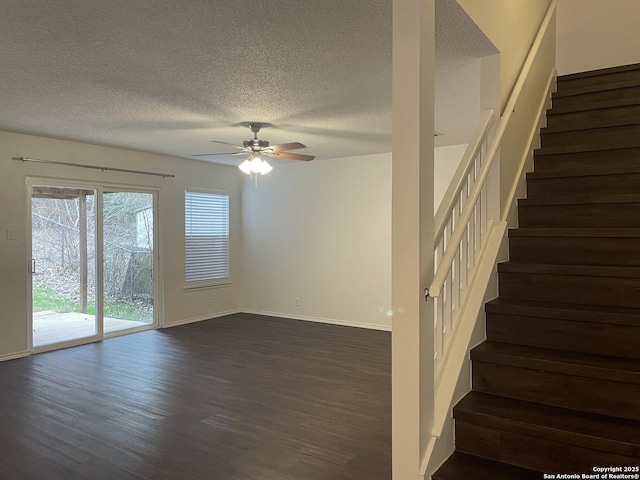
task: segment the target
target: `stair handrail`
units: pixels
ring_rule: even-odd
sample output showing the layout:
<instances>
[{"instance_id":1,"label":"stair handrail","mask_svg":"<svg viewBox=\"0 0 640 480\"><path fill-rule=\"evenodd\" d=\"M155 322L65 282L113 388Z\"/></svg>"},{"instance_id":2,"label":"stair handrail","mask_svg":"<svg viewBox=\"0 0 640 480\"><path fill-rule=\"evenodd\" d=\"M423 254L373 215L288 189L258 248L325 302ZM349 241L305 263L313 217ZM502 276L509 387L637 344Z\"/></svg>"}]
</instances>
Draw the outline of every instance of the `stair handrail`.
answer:
<instances>
[{"instance_id":1,"label":"stair handrail","mask_svg":"<svg viewBox=\"0 0 640 480\"><path fill-rule=\"evenodd\" d=\"M552 0L550 4L515 84L497 128L495 136L488 151L487 157L481 168L478 178L474 184L453 233L428 290L428 296L433 297L439 297L443 286L456 254L459 244L466 231L466 226L474 211L476 203L482 191L485 182L502 142L506 130L538 52L556 9L557 0Z\"/></svg>"}]
</instances>

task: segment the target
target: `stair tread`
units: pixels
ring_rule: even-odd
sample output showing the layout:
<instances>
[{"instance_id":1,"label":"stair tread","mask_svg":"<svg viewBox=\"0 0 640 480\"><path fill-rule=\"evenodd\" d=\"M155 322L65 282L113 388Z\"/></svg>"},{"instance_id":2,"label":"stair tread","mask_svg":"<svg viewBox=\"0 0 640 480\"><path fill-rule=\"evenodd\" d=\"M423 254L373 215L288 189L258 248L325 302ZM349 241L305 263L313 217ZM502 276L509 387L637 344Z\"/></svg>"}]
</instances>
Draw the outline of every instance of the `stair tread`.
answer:
<instances>
[{"instance_id":1,"label":"stair tread","mask_svg":"<svg viewBox=\"0 0 640 480\"><path fill-rule=\"evenodd\" d=\"M603 99L595 101L582 103L574 103L566 105L555 105L547 112L552 115L567 113L589 111L609 108L622 107L636 105L640 105L640 98L629 98L621 97L623 98Z\"/></svg>"},{"instance_id":2,"label":"stair tread","mask_svg":"<svg viewBox=\"0 0 640 480\"><path fill-rule=\"evenodd\" d=\"M567 227L565 228L525 228L509 229L508 233L509 237L568 237L572 238L576 237L585 238L633 238L640 237L640 228L575 228Z\"/></svg>"},{"instance_id":3,"label":"stair tread","mask_svg":"<svg viewBox=\"0 0 640 480\"><path fill-rule=\"evenodd\" d=\"M552 264L528 263L521 263L508 261L498 264L498 272L510 272L530 274L544 274L559 275L582 276L605 277L634 278L640 278L640 267L634 266L618 265L612 266L590 265L574 265Z\"/></svg>"},{"instance_id":4,"label":"stair tread","mask_svg":"<svg viewBox=\"0 0 640 480\"><path fill-rule=\"evenodd\" d=\"M569 82L572 80L585 78L599 76L605 76L613 73L628 72L626 71L640 70L640 62L635 64L631 64L592 70L583 72L579 72L558 76L557 81L561 83L564 82Z\"/></svg>"},{"instance_id":5,"label":"stair tread","mask_svg":"<svg viewBox=\"0 0 640 480\"><path fill-rule=\"evenodd\" d=\"M620 119L620 121L624 120L626 123L616 124L608 124L609 121L601 121L602 125L593 125L586 122L584 126L580 127L574 127L567 129L563 129L556 127L544 127L540 128L540 135L559 134L569 134L575 132L586 134L605 131L608 130L613 131L622 129L626 129L629 127L637 127L640 123L640 117L634 119L628 118Z\"/></svg>"},{"instance_id":6,"label":"stair tread","mask_svg":"<svg viewBox=\"0 0 640 480\"><path fill-rule=\"evenodd\" d=\"M640 165L625 165L617 166L603 164L605 165L598 166L580 167L580 169L562 171L544 172L527 172L527 179L539 179L562 178L587 177L596 176L619 175L636 174L640 174Z\"/></svg>"},{"instance_id":7,"label":"stair tread","mask_svg":"<svg viewBox=\"0 0 640 480\"><path fill-rule=\"evenodd\" d=\"M575 304L531 301L499 297L485 304L485 310L489 313L496 313L549 318L564 320L605 323L640 327L640 309L616 307L609 307Z\"/></svg>"},{"instance_id":8,"label":"stair tread","mask_svg":"<svg viewBox=\"0 0 640 480\"><path fill-rule=\"evenodd\" d=\"M632 456L640 456L640 421L581 411L524 401L476 391L471 391L454 407L454 416L456 420L467 421L489 425L506 430L512 430L527 434L575 444L590 448L616 452L621 455Z\"/></svg>"},{"instance_id":9,"label":"stair tread","mask_svg":"<svg viewBox=\"0 0 640 480\"><path fill-rule=\"evenodd\" d=\"M608 195L634 195L640 192L640 173L627 172L592 175L587 173L567 177L551 176L544 174L540 175L529 171L526 176L527 182L527 191L530 197L539 196L561 196L564 191L567 195L585 197L594 197ZM584 191L590 192L588 194L582 193Z\"/></svg>"},{"instance_id":10,"label":"stair tread","mask_svg":"<svg viewBox=\"0 0 640 480\"><path fill-rule=\"evenodd\" d=\"M560 156L570 154L577 155L584 154L590 156L609 156L607 157L625 155L636 159L640 154L640 147L636 146L618 146L606 148L607 147L592 147L592 149L584 151L575 151L575 146L565 147L543 147L534 149L534 156L538 157L545 156Z\"/></svg>"},{"instance_id":11,"label":"stair tread","mask_svg":"<svg viewBox=\"0 0 640 480\"><path fill-rule=\"evenodd\" d=\"M471 479L478 480L540 480L543 473L485 459L456 451L438 470L432 477L433 480L467 480Z\"/></svg>"},{"instance_id":12,"label":"stair tread","mask_svg":"<svg viewBox=\"0 0 640 480\"><path fill-rule=\"evenodd\" d=\"M632 116L620 116L616 118L608 119L584 119L579 123L576 121L570 122L566 125L561 123L557 125L549 125L541 129L541 133L556 133L583 132L589 130L597 130L607 128L622 127L636 125L640 124L640 114L636 114ZM563 115L567 115L567 113L556 113L555 116Z\"/></svg>"},{"instance_id":13,"label":"stair tread","mask_svg":"<svg viewBox=\"0 0 640 480\"><path fill-rule=\"evenodd\" d=\"M620 80L599 84L589 85L585 85L577 87L569 88L566 82L563 86L567 88L561 88L557 91L553 93L552 98L560 98L590 93L594 93L609 90L614 90L632 87L640 86L640 78L632 78L630 79Z\"/></svg>"},{"instance_id":14,"label":"stair tread","mask_svg":"<svg viewBox=\"0 0 640 480\"><path fill-rule=\"evenodd\" d=\"M564 148L580 149L580 151L595 151L613 148L630 148L640 146L639 140L640 130L640 122L633 123L628 122L622 125L611 125L590 128L556 129L540 128L541 148L545 149Z\"/></svg>"},{"instance_id":15,"label":"stair tread","mask_svg":"<svg viewBox=\"0 0 640 480\"><path fill-rule=\"evenodd\" d=\"M624 146L608 147L600 145L591 145L585 144L583 145L570 145L550 147L546 147L535 149L534 154L538 156L551 155L555 155L575 153L600 152L605 152L628 149L638 148L638 146Z\"/></svg>"},{"instance_id":16,"label":"stair tread","mask_svg":"<svg viewBox=\"0 0 640 480\"><path fill-rule=\"evenodd\" d=\"M518 199L518 206L568 205L603 204L636 204L640 205L640 192L636 193L605 193L590 192L592 193L574 194L541 195L531 198Z\"/></svg>"},{"instance_id":17,"label":"stair tread","mask_svg":"<svg viewBox=\"0 0 640 480\"><path fill-rule=\"evenodd\" d=\"M486 341L471 350L471 357L473 361L481 361L489 363L495 363L518 367L564 374L635 384L640 384L640 360L629 359L544 349L497 342Z\"/></svg>"}]
</instances>

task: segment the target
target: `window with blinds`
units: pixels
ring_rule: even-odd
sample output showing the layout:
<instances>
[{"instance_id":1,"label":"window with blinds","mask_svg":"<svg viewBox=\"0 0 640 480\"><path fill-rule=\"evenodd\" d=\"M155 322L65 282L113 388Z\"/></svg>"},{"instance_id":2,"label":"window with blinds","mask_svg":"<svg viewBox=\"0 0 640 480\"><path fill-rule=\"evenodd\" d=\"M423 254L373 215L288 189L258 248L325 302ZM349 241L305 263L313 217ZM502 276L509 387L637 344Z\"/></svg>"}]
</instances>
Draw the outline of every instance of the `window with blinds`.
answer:
<instances>
[{"instance_id":1,"label":"window with blinds","mask_svg":"<svg viewBox=\"0 0 640 480\"><path fill-rule=\"evenodd\" d=\"M185 281L189 287L205 286L221 283L228 283L229 277L229 196L226 194L187 190L185 194Z\"/></svg>"}]
</instances>

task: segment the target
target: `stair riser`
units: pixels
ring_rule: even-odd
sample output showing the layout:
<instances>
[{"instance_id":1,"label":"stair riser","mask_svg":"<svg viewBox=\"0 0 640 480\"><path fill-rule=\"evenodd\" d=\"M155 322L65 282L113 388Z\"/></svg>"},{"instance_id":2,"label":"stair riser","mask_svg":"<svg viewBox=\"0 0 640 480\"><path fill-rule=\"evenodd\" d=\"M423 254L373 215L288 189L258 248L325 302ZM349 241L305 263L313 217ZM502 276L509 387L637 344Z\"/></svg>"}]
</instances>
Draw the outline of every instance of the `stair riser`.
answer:
<instances>
[{"instance_id":1,"label":"stair riser","mask_svg":"<svg viewBox=\"0 0 640 480\"><path fill-rule=\"evenodd\" d=\"M513 272L500 272L499 277L499 291L501 297L514 299L558 303L571 303L583 305L589 305L634 308L640 308L640 278L603 277L570 275L542 274L533 274Z\"/></svg>"},{"instance_id":2,"label":"stair riser","mask_svg":"<svg viewBox=\"0 0 640 480\"><path fill-rule=\"evenodd\" d=\"M629 71L610 73L603 75L592 76L579 78L567 78L559 79L557 83L557 88L558 92L568 92L576 89L599 85L604 86L620 82L640 81L640 70L629 70Z\"/></svg>"},{"instance_id":3,"label":"stair riser","mask_svg":"<svg viewBox=\"0 0 640 480\"><path fill-rule=\"evenodd\" d=\"M582 237L526 237L518 236L509 238L509 249L511 262L524 263L587 265L615 265L640 266L640 238L604 238Z\"/></svg>"},{"instance_id":4,"label":"stair riser","mask_svg":"<svg viewBox=\"0 0 640 480\"><path fill-rule=\"evenodd\" d=\"M559 407L574 409L580 411L602 414L631 419L640 419L640 385L572 375L568 375L546 371L536 370L473 360L473 388L482 392Z\"/></svg>"},{"instance_id":5,"label":"stair riser","mask_svg":"<svg viewBox=\"0 0 640 480\"><path fill-rule=\"evenodd\" d=\"M581 109L597 108L602 105L608 102L619 102L623 101L626 104L640 103L640 87L628 88L602 91L564 97L552 97L552 107L559 111Z\"/></svg>"},{"instance_id":6,"label":"stair riser","mask_svg":"<svg viewBox=\"0 0 640 480\"><path fill-rule=\"evenodd\" d=\"M635 465L634 458L619 455L606 451L601 451L563 443L555 440L546 431L542 437L529 435L471 423L456 421L456 448L460 451L482 457L544 472L583 473L591 473L593 467L605 465Z\"/></svg>"},{"instance_id":7,"label":"stair riser","mask_svg":"<svg viewBox=\"0 0 640 480\"><path fill-rule=\"evenodd\" d=\"M432 480L506 480L541 480L541 473L531 470L522 469L518 467L502 464L475 456L467 455L460 452L456 452L431 476Z\"/></svg>"},{"instance_id":8,"label":"stair riser","mask_svg":"<svg viewBox=\"0 0 640 480\"><path fill-rule=\"evenodd\" d=\"M634 106L590 110L584 111L567 113L547 116L547 128L561 131L585 129L609 125L636 124L640 124L640 105L632 105Z\"/></svg>"},{"instance_id":9,"label":"stair riser","mask_svg":"<svg viewBox=\"0 0 640 480\"><path fill-rule=\"evenodd\" d=\"M563 351L627 358L640 359L640 318L637 326L621 325L565 320L554 318L546 318L488 313L486 321L487 340L505 343Z\"/></svg>"},{"instance_id":10,"label":"stair riser","mask_svg":"<svg viewBox=\"0 0 640 480\"><path fill-rule=\"evenodd\" d=\"M626 204L595 204L573 205L549 205L519 206L519 227L524 228L558 228L571 227L594 228L640 228L640 203L630 203Z\"/></svg>"},{"instance_id":11,"label":"stair riser","mask_svg":"<svg viewBox=\"0 0 640 480\"><path fill-rule=\"evenodd\" d=\"M589 305L631 308L640 308L640 278L606 277L535 273L499 272L499 290L501 298L558 303L572 303L582 305Z\"/></svg>"},{"instance_id":12,"label":"stair riser","mask_svg":"<svg viewBox=\"0 0 640 480\"><path fill-rule=\"evenodd\" d=\"M542 148L564 147L575 146L610 148L619 148L640 147L640 125L611 127L602 129L584 130L544 133L541 136L541 144Z\"/></svg>"},{"instance_id":13,"label":"stair riser","mask_svg":"<svg viewBox=\"0 0 640 480\"><path fill-rule=\"evenodd\" d=\"M636 194L640 203L640 173L634 174L596 175L592 176L576 177L548 178L527 179L527 197L532 199L537 198L560 198L575 195L581 195L587 192L591 192L604 195L629 195L628 199L633 197Z\"/></svg>"},{"instance_id":14,"label":"stair riser","mask_svg":"<svg viewBox=\"0 0 640 480\"><path fill-rule=\"evenodd\" d=\"M629 149L574 153L570 154L552 155L540 155L536 154L534 158L535 171L539 173L554 174L577 175L583 175L591 173L595 171L600 172L615 172L619 169L632 172L640 172L640 148Z\"/></svg>"}]
</instances>

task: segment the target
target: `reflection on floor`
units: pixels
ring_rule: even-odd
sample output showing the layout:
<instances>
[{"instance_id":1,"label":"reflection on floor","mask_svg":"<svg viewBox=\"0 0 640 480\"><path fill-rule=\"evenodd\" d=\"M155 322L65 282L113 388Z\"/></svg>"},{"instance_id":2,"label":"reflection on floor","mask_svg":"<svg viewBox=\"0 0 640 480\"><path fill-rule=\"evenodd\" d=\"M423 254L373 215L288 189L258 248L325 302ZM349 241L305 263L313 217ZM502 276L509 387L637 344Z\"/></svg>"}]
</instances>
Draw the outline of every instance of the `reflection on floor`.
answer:
<instances>
[{"instance_id":1,"label":"reflection on floor","mask_svg":"<svg viewBox=\"0 0 640 480\"><path fill-rule=\"evenodd\" d=\"M33 346L36 347L75 340L93 336L96 334L95 316L89 314L73 313L66 313L60 314L53 311L38 312L33 314ZM146 326L150 325L144 322L111 318L104 318L104 328L105 334Z\"/></svg>"}]
</instances>

